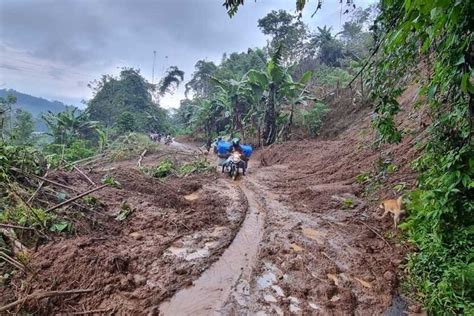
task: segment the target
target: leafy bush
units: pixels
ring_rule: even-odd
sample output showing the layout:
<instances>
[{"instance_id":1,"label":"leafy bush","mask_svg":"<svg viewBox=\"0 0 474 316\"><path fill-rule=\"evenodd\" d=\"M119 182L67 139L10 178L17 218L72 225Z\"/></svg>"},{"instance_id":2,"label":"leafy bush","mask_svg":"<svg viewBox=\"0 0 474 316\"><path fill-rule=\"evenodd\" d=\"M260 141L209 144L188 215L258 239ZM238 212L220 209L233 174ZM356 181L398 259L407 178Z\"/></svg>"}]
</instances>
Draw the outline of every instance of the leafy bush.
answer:
<instances>
[{"instance_id":1,"label":"leafy bush","mask_svg":"<svg viewBox=\"0 0 474 316\"><path fill-rule=\"evenodd\" d=\"M111 160L116 161L124 160L134 156L138 155L146 149L150 152L156 151L159 147L159 144L152 142L148 136L144 134L138 133L129 133L129 134L121 136L111 143L109 147Z\"/></svg>"},{"instance_id":2,"label":"leafy bush","mask_svg":"<svg viewBox=\"0 0 474 316\"><path fill-rule=\"evenodd\" d=\"M71 142L68 146L57 144L49 144L44 147L44 153L47 155L48 159L52 166L57 166L61 164L63 160L67 162L71 162L90 157L96 154L96 150L89 141L80 139L76 139Z\"/></svg>"},{"instance_id":3,"label":"leafy bush","mask_svg":"<svg viewBox=\"0 0 474 316\"><path fill-rule=\"evenodd\" d=\"M159 165L153 170L153 176L159 178L163 178L171 174L174 169L174 165L172 161L167 159L162 161L161 161Z\"/></svg>"},{"instance_id":4,"label":"leafy bush","mask_svg":"<svg viewBox=\"0 0 474 316\"><path fill-rule=\"evenodd\" d=\"M200 159L183 165L178 169L177 173L181 176L190 174L194 172L199 173L203 173L212 170L213 168L209 162L205 159Z\"/></svg>"},{"instance_id":5,"label":"leafy bush","mask_svg":"<svg viewBox=\"0 0 474 316\"><path fill-rule=\"evenodd\" d=\"M330 110L325 104L321 103L316 103L313 107L308 110L302 110L301 113L302 123L310 135L316 136L323 122L324 115Z\"/></svg>"}]
</instances>

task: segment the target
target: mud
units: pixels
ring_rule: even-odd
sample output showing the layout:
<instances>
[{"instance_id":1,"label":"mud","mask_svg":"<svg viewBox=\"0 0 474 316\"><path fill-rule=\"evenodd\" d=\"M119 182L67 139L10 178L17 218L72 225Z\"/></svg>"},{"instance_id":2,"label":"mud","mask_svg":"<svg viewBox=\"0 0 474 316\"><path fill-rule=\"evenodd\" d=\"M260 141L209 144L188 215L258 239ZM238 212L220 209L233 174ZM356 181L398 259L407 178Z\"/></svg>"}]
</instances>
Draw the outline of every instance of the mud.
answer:
<instances>
[{"instance_id":1,"label":"mud","mask_svg":"<svg viewBox=\"0 0 474 316\"><path fill-rule=\"evenodd\" d=\"M164 182L149 177L126 161L112 170L104 171L100 168L95 168L87 174L97 184L106 173L122 184L121 188L108 187L91 195L101 203L93 207L94 211L82 213L74 234L55 240L39 247L30 258L29 266L36 274L24 281L19 277L13 281L16 296L20 297L39 290L93 289L92 293L67 297L56 297L26 304L22 307L33 314L47 315L58 313L70 313L96 309L123 314L158 313L157 305L178 290L190 284L218 258L234 238L247 211L247 206L240 190L214 176L197 175L181 179L173 178ZM51 179L74 187L78 191L84 191L90 186L79 174L58 172L50 175ZM115 218L125 208L132 212L121 222Z\"/></svg>"},{"instance_id":2,"label":"mud","mask_svg":"<svg viewBox=\"0 0 474 316\"><path fill-rule=\"evenodd\" d=\"M398 231L393 230L391 218L380 219L377 205L380 199L395 197L414 185L416 176L409 164L418 154L415 144L423 140L424 132L417 125L418 118L410 119L410 106L417 89L411 89L401 99L405 117L400 119L407 135L399 145L373 148L367 107L334 108L331 115L342 115L346 121L353 115L358 122L341 122L339 127L316 140L294 141L272 146L255 154L246 176L235 183L222 174L198 175L180 179L173 178L163 182L149 177L137 168L135 160L93 165L86 172L97 184L104 175L112 176L122 184L122 189L109 187L92 194L100 203L92 208L92 212L84 212L73 234L39 247L30 259L30 265L37 274L24 282L19 277L13 281L16 296L20 297L38 290L93 289L92 293L30 302L22 307L30 313L47 315L100 309L112 314L158 315L402 315L410 304L398 295L399 279L407 247L398 242ZM51 178L82 192L90 185L76 173L54 173ZM172 159L192 159L197 153L193 146L178 143L168 147ZM154 165L164 157L163 152L144 157L142 162L145 167ZM358 176L365 173L377 177L377 183L368 190L367 182L357 181ZM386 160L396 168L390 172L380 171L380 164ZM132 211L122 222L115 219L125 208ZM336 117L329 117L327 122L338 121Z\"/></svg>"},{"instance_id":3,"label":"mud","mask_svg":"<svg viewBox=\"0 0 474 316\"><path fill-rule=\"evenodd\" d=\"M240 185L249 205L249 210L240 230L233 241L219 259L194 282L192 286L179 292L168 302L163 303L160 307L160 311L162 315L206 315L223 312L224 304L230 297L243 303L245 301L248 294L249 281L256 261L256 257L259 244L263 231L263 211L253 195L244 185Z\"/></svg>"}]
</instances>

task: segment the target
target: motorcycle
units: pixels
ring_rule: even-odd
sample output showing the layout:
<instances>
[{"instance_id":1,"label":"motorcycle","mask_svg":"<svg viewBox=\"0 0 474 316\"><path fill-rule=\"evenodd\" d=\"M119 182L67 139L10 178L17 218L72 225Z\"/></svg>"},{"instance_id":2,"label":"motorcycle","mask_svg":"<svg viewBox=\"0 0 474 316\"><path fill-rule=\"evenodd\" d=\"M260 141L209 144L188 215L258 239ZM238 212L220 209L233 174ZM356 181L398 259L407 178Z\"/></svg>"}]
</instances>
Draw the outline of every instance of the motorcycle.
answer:
<instances>
[{"instance_id":1,"label":"motorcycle","mask_svg":"<svg viewBox=\"0 0 474 316\"><path fill-rule=\"evenodd\" d=\"M172 138L170 137L166 137L164 141L165 146L166 145L170 145L172 142Z\"/></svg>"},{"instance_id":2,"label":"motorcycle","mask_svg":"<svg viewBox=\"0 0 474 316\"><path fill-rule=\"evenodd\" d=\"M239 167L240 169L241 167L244 172L245 165L245 161L242 160L242 155L238 152L234 152L230 157L228 162L227 169L230 177L235 181L237 178L239 174Z\"/></svg>"}]
</instances>

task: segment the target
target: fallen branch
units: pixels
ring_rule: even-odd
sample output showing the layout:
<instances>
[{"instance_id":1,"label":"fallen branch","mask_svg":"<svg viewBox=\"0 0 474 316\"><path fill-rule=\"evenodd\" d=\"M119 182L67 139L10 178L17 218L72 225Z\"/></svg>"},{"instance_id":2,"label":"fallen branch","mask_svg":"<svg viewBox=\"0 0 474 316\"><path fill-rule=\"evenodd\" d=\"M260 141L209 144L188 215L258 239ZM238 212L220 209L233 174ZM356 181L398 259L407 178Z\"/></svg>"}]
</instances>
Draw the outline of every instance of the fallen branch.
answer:
<instances>
[{"instance_id":1,"label":"fallen branch","mask_svg":"<svg viewBox=\"0 0 474 316\"><path fill-rule=\"evenodd\" d=\"M73 168L81 174L89 183L95 187L96 185L85 173L76 166L74 164Z\"/></svg>"},{"instance_id":2,"label":"fallen branch","mask_svg":"<svg viewBox=\"0 0 474 316\"><path fill-rule=\"evenodd\" d=\"M16 268L22 271L23 272L25 272L26 269L24 265L8 255L2 251L0 251L0 258L9 263Z\"/></svg>"},{"instance_id":3,"label":"fallen branch","mask_svg":"<svg viewBox=\"0 0 474 316\"><path fill-rule=\"evenodd\" d=\"M76 289L78 290L60 291L42 291L36 292L18 300L4 306L0 307L0 312L3 312L8 310L18 305L24 304L26 302L33 299L38 300L49 297L65 295L79 294L84 293L88 293L94 291L91 289Z\"/></svg>"},{"instance_id":4,"label":"fallen branch","mask_svg":"<svg viewBox=\"0 0 474 316\"><path fill-rule=\"evenodd\" d=\"M137 165L140 169L141 166L141 163L143 159L147 152L147 149L145 149L141 154L139 157L137 164Z\"/></svg>"},{"instance_id":5,"label":"fallen branch","mask_svg":"<svg viewBox=\"0 0 474 316\"><path fill-rule=\"evenodd\" d=\"M21 170L17 168L12 167L11 170L21 173L26 176L29 177L34 177L43 181L69 190L76 191L78 191L77 190L71 187L57 182L34 174L30 174L26 173Z\"/></svg>"},{"instance_id":6,"label":"fallen branch","mask_svg":"<svg viewBox=\"0 0 474 316\"><path fill-rule=\"evenodd\" d=\"M109 309L98 309L96 310L81 311L77 312L66 312L67 315L79 315L96 314L105 313L111 310Z\"/></svg>"},{"instance_id":7,"label":"fallen branch","mask_svg":"<svg viewBox=\"0 0 474 316\"><path fill-rule=\"evenodd\" d=\"M47 210L47 212L50 212L54 210L64 206L71 203L72 202L77 200L78 199L90 194L103 188L107 186L108 186L108 184L104 184L104 185L97 187L85 192L80 194L77 196L63 202L52 207Z\"/></svg>"},{"instance_id":8,"label":"fallen branch","mask_svg":"<svg viewBox=\"0 0 474 316\"><path fill-rule=\"evenodd\" d=\"M9 229L4 228L0 228L0 233L2 234L10 240L12 244L13 252L15 254L19 252L27 252L28 250L28 248L21 243L16 236L14 232L11 228Z\"/></svg>"},{"instance_id":9,"label":"fallen branch","mask_svg":"<svg viewBox=\"0 0 474 316\"><path fill-rule=\"evenodd\" d=\"M0 223L0 227L11 228L27 230L34 230L34 228L21 226L6 224Z\"/></svg>"},{"instance_id":10,"label":"fallen branch","mask_svg":"<svg viewBox=\"0 0 474 316\"><path fill-rule=\"evenodd\" d=\"M45 182L46 181L41 181L39 184L39 185L35 191L32 195L27 201L28 204L30 204L41 189L43 186ZM48 173L48 171L46 171L46 174L45 172L44 177L47 177Z\"/></svg>"},{"instance_id":11,"label":"fallen branch","mask_svg":"<svg viewBox=\"0 0 474 316\"><path fill-rule=\"evenodd\" d=\"M72 165L79 164L79 163L91 160L94 160L102 157L106 155L105 153L101 153L101 154L85 158L75 161L69 164Z\"/></svg>"},{"instance_id":12,"label":"fallen branch","mask_svg":"<svg viewBox=\"0 0 474 316\"><path fill-rule=\"evenodd\" d=\"M380 238L391 248L393 248L391 244L381 235L374 229L367 224L360 220L357 219L355 220L363 224L364 225L370 230L374 233Z\"/></svg>"}]
</instances>

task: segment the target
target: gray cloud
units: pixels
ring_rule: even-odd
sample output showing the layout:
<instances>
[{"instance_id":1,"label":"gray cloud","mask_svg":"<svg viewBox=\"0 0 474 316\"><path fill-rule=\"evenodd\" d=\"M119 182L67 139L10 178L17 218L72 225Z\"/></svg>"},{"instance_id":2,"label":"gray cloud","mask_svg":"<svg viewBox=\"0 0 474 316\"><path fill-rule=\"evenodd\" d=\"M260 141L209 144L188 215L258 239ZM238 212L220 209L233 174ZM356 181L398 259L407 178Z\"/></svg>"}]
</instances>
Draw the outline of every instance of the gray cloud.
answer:
<instances>
[{"instance_id":1,"label":"gray cloud","mask_svg":"<svg viewBox=\"0 0 474 316\"><path fill-rule=\"evenodd\" d=\"M151 79L152 51L157 50L156 74L161 75L167 66L176 65L185 71L188 79L196 61L204 58L218 62L224 52L245 51L248 47L265 46L265 38L257 28L257 20L273 9L294 9L294 0L260 0L255 3L249 0L234 18L230 19L221 4L222 0L2 0L0 4L0 45L8 48L2 57L2 68L6 70L0 77L7 85L26 92L48 94L44 97L87 99L91 95L85 83L94 79L103 73L118 72L117 67L126 66L139 67L147 78ZM329 24L338 27L339 11L328 3L316 19L308 20L313 25ZM20 70L30 76L45 78L33 86L31 80L21 75ZM168 100L175 105L181 95L181 91ZM61 91L57 86L59 80Z\"/></svg>"}]
</instances>

